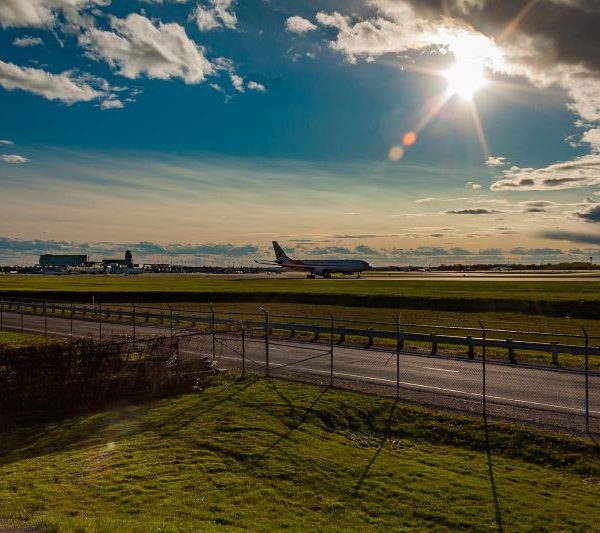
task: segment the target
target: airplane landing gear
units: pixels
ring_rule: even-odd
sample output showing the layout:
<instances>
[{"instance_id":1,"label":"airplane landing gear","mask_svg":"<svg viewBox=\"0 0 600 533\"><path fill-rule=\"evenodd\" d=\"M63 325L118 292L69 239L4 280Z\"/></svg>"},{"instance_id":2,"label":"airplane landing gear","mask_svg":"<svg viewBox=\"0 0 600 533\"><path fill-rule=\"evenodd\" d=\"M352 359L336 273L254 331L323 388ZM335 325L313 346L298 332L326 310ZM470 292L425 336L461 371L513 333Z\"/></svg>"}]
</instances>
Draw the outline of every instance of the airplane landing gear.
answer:
<instances>
[{"instance_id":1,"label":"airplane landing gear","mask_svg":"<svg viewBox=\"0 0 600 533\"><path fill-rule=\"evenodd\" d=\"M328 272L324 272L323 274L323 278L331 279L329 278L331 278L331 274Z\"/></svg>"},{"instance_id":2,"label":"airplane landing gear","mask_svg":"<svg viewBox=\"0 0 600 533\"><path fill-rule=\"evenodd\" d=\"M313 274L308 274L307 277L309 279L315 279L316 276Z\"/></svg>"}]
</instances>

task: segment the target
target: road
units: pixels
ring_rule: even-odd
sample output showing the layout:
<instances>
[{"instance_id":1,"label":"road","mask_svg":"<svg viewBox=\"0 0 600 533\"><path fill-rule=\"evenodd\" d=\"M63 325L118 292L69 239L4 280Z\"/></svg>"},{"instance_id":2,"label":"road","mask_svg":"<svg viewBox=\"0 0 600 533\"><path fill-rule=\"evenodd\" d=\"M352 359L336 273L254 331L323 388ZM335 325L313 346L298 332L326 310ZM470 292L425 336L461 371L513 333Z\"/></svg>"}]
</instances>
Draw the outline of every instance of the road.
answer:
<instances>
[{"instance_id":1,"label":"road","mask_svg":"<svg viewBox=\"0 0 600 533\"><path fill-rule=\"evenodd\" d=\"M397 374L401 399L409 402L477 413L481 412L482 394L482 361L411 353L401 353L398 367L395 353L383 349L342 346L334 346L333 382L335 386L395 397ZM582 372L493 362L486 364L486 396L489 415L505 419L532 422L540 425L580 431L584 428L585 400L585 376ZM283 377L328 384L331 376L331 356L328 344L301 342L271 337L269 343L269 374L274 377ZM100 326L97 322L85 320L71 320L57 316L47 316L47 326L43 316L23 315L23 331L42 333L47 329L49 335L67 337L71 334L71 323L74 336L97 336L107 337L133 334L133 324L105 322ZM216 351L222 365L241 367L241 342L239 337L218 335ZM265 373L265 340L260 337L247 336L245 346L246 369ZM589 410L591 429L600 432L600 372L592 372L589 377ZM212 355L212 338L209 334L183 339L180 354L186 358L201 355ZM171 333L168 327L136 324L137 338ZM3 329L21 330L21 314L3 312Z\"/></svg>"}]
</instances>

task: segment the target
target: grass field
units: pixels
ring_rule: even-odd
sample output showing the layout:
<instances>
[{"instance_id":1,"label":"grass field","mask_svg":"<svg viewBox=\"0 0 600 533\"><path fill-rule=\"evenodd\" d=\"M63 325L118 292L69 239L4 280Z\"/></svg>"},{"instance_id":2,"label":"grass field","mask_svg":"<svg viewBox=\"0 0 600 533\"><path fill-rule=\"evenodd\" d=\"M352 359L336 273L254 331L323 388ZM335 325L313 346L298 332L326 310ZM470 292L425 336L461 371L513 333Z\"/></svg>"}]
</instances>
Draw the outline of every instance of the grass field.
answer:
<instances>
[{"instance_id":1,"label":"grass field","mask_svg":"<svg viewBox=\"0 0 600 533\"><path fill-rule=\"evenodd\" d=\"M27 346L42 344L46 341L43 336L32 334L23 334L15 332L4 331L0 331L0 347L15 348L19 348Z\"/></svg>"},{"instance_id":2,"label":"grass field","mask_svg":"<svg viewBox=\"0 0 600 533\"><path fill-rule=\"evenodd\" d=\"M44 425L0 430L0 516L52 531L189 531L245 528L265 531L277 529L364 530L414 529L425 530L494 530L501 524L505 530L595 530L600 519L600 451L593 442L516 427L491 425L488 440L481 421L433 413L375 398L275 381L227 378L200 394L189 394L140 406L128 406Z\"/></svg>"},{"instance_id":3,"label":"grass field","mask_svg":"<svg viewBox=\"0 0 600 533\"><path fill-rule=\"evenodd\" d=\"M460 281L350 280L346 279L316 280L281 278L260 279L252 278L214 278L186 275L147 275L138 277L128 276L0 276L0 292L19 291L50 292L86 292L161 293L165 292L204 293L244 293L248 294L265 293L329 295L398 296L415 298L504 299L542 301L564 301L579 300L600 302L600 282L552 281L514 281Z\"/></svg>"},{"instance_id":4,"label":"grass field","mask_svg":"<svg viewBox=\"0 0 600 533\"><path fill-rule=\"evenodd\" d=\"M217 314L221 312L232 313L234 318L247 319L246 313L254 313L259 320L263 315L261 308L266 309L271 315L272 321L286 321L285 316L294 316L295 318L286 320L301 323L329 323L330 315L334 316L337 323L351 325L357 327L366 327L375 322L380 322L392 325L399 317L402 324L430 325L431 330L443 331L444 326L471 328L480 328L479 321L489 329L503 329L581 335L583 325L590 335L600 335L600 313L597 319L567 319L563 317L550 317L538 315L525 315L521 313L499 312L466 313L445 311L433 309L411 309L367 308L329 305L315 305L292 303L264 302L239 302L233 303L219 302L210 304ZM172 306L175 312L184 311L207 313L209 304L178 302ZM167 304L155 303L147 306L154 309L168 309ZM416 331L428 332L428 329L420 330L412 328ZM296 317L310 317L303 320ZM120 307L127 310L128 306ZM114 304L113 308L120 308Z\"/></svg>"}]
</instances>

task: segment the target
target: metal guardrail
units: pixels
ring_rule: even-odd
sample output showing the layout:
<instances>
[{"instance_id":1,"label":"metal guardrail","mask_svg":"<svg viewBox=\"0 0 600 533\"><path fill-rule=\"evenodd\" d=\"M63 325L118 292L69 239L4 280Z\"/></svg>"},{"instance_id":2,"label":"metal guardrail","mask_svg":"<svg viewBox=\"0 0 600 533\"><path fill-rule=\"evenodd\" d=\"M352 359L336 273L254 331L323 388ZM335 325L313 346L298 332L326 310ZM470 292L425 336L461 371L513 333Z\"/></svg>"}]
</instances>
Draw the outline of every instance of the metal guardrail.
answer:
<instances>
[{"instance_id":1,"label":"metal guardrail","mask_svg":"<svg viewBox=\"0 0 600 533\"><path fill-rule=\"evenodd\" d=\"M559 342L539 342L507 338L503 339L490 337L485 333L493 331L531 335L536 335L536 332L529 332L505 330L489 330L439 325L439 329L459 329L472 332L480 331L482 336L468 335L449 335L434 333L419 333L403 331L401 327L425 327L417 324L388 324L394 326L394 330L340 326L328 325L310 324L291 322L273 322L269 320L257 320L221 317L216 315L214 310L203 315L174 313L171 308L169 312L139 310L133 305L131 310L109 308L100 304L91 305L79 305L33 300L7 299L1 298L0 303L0 315L5 310L17 310L26 314L26 309L33 313L43 309L45 315L61 313L65 315L95 318L100 320L127 319L134 323L141 321L148 324L152 321L162 324L168 323L171 327L187 321L192 328L200 324L208 325L213 329L218 325L230 326L240 324L248 330L264 330L266 322L270 331L275 330L285 332L292 338L298 333L311 333L315 341L322 335L338 336L338 343L343 343L347 337L358 337L367 339L367 346L372 345L376 339L386 339L395 341L402 349L406 341L421 342L431 344L431 353L436 354L440 344L449 345L467 348L469 357L474 358L475 347L498 348L507 350L509 360L515 363L515 350L532 351L551 354L553 364L558 365L560 354L566 354L584 356L600 356L600 346L590 346L590 339L597 341L598 337L580 336L569 336L585 338L585 345L570 344ZM293 317L307 319L311 317ZM239 316L245 313L234 313Z\"/></svg>"}]
</instances>

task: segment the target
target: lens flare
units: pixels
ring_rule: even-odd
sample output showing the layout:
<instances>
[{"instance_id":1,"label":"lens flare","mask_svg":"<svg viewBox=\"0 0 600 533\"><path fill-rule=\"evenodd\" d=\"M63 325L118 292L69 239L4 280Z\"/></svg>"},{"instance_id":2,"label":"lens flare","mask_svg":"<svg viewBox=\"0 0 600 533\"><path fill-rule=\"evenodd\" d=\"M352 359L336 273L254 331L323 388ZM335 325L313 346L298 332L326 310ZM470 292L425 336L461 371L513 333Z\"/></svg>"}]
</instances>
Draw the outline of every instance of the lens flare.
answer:
<instances>
[{"instance_id":1,"label":"lens flare","mask_svg":"<svg viewBox=\"0 0 600 533\"><path fill-rule=\"evenodd\" d=\"M390 149L388 153L388 157L390 161L397 161L401 159L404 155L404 151L403 147L399 145L396 145L391 148Z\"/></svg>"},{"instance_id":2,"label":"lens flare","mask_svg":"<svg viewBox=\"0 0 600 533\"><path fill-rule=\"evenodd\" d=\"M417 137L415 132L411 131L404 133L402 140L402 144L405 146L412 146L416 141Z\"/></svg>"}]
</instances>

